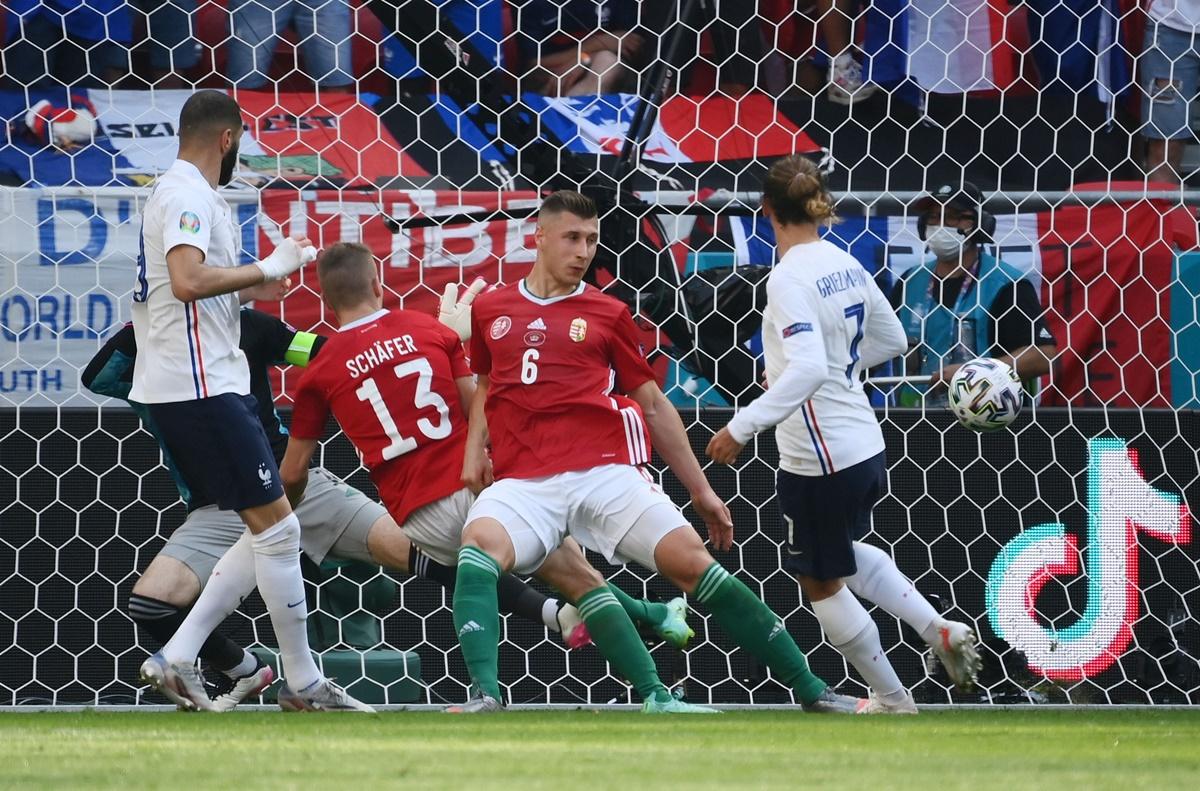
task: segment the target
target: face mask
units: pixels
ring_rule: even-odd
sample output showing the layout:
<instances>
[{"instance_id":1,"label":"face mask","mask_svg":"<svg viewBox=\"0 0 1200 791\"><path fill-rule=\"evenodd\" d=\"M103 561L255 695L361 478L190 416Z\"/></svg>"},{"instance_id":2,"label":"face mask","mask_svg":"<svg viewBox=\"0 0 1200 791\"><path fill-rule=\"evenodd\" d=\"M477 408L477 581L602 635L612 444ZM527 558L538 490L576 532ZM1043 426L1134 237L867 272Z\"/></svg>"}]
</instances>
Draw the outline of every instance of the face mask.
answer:
<instances>
[{"instance_id":1,"label":"face mask","mask_svg":"<svg viewBox=\"0 0 1200 791\"><path fill-rule=\"evenodd\" d=\"M966 239L955 227L939 226L928 231L926 238L926 243L930 251L935 255L938 260L947 260L956 259L960 257Z\"/></svg>"},{"instance_id":2,"label":"face mask","mask_svg":"<svg viewBox=\"0 0 1200 791\"><path fill-rule=\"evenodd\" d=\"M230 151L226 153L222 159L220 173L218 179L218 186L225 186L229 184L232 179L233 173L238 161L238 146L234 146Z\"/></svg>"}]
</instances>

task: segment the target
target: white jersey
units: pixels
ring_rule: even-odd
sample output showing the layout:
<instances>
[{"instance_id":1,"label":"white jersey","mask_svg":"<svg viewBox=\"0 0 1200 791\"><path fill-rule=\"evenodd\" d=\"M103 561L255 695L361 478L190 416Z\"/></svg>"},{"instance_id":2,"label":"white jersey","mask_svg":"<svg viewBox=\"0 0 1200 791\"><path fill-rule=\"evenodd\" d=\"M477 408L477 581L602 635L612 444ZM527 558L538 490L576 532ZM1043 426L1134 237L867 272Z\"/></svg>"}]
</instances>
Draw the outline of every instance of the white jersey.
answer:
<instances>
[{"instance_id":1,"label":"white jersey","mask_svg":"<svg viewBox=\"0 0 1200 791\"><path fill-rule=\"evenodd\" d=\"M902 354L908 345L905 333L890 304L870 275L852 255L823 240L791 247L769 275L762 333L769 390L734 417L727 426L735 439L744 443L755 433L775 425L782 469L797 475L825 476L868 459L884 450L882 431L860 381L860 371Z\"/></svg>"},{"instance_id":2,"label":"white jersey","mask_svg":"<svg viewBox=\"0 0 1200 791\"><path fill-rule=\"evenodd\" d=\"M246 358L240 348L240 307L237 292L183 304L173 294L165 255L177 245L191 245L205 253L205 265L224 268L238 266L235 228L228 203L212 188L193 163L177 159L157 182L143 210L141 245L133 297L132 316L138 349L129 399L142 403L180 402L230 393L249 394L249 373Z\"/></svg>"},{"instance_id":3,"label":"white jersey","mask_svg":"<svg viewBox=\"0 0 1200 791\"><path fill-rule=\"evenodd\" d=\"M1195 34L1200 28L1200 0L1152 0L1146 12L1150 18L1156 22L1165 26L1191 34Z\"/></svg>"}]
</instances>

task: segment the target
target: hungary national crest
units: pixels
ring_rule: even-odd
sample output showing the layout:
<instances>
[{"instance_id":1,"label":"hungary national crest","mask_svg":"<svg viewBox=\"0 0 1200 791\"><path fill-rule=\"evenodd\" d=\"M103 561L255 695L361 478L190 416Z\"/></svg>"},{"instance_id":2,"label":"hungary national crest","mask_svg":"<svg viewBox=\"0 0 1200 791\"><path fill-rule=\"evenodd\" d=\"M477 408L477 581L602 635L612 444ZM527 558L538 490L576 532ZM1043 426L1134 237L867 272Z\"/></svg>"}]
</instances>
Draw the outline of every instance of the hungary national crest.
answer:
<instances>
[{"instance_id":1,"label":"hungary national crest","mask_svg":"<svg viewBox=\"0 0 1200 791\"><path fill-rule=\"evenodd\" d=\"M587 331L587 323L585 319L577 317L570 323L569 336L573 342L581 342L585 339Z\"/></svg>"}]
</instances>

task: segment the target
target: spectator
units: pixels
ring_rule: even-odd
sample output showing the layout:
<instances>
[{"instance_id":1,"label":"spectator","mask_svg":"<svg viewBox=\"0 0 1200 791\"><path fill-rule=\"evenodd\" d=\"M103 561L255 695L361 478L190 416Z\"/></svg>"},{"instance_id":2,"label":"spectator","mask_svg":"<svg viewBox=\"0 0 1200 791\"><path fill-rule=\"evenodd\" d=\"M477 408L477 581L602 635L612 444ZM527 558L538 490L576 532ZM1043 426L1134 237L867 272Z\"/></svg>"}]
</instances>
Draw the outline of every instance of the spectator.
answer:
<instances>
[{"instance_id":1,"label":"spectator","mask_svg":"<svg viewBox=\"0 0 1200 791\"><path fill-rule=\"evenodd\" d=\"M193 34L193 22L197 9L197 0L131 0L131 4L145 17L146 41L150 66L148 82L157 87L181 87L186 84L181 74L195 66L200 60L200 46Z\"/></svg>"},{"instance_id":2,"label":"spectator","mask_svg":"<svg viewBox=\"0 0 1200 791\"><path fill-rule=\"evenodd\" d=\"M526 0L516 4L516 23L525 62L534 66L527 76L536 92L554 96L571 96L618 92L632 88L636 78L631 65L645 43L640 35L631 31L637 24L638 4L629 0Z\"/></svg>"},{"instance_id":3,"label":"spectator","mask_svg":"<svg viewBox=\"0 0 1200 791\"><path fill-rule=\"evenodd\" d=\"M229 0L232 28L232 35L229 42L229 77L236 87L246 89L260 88L267 83L272 60L279 36L289 24L295 29L304 61L304 70L321 88L349 92L355 90L355 81L351 71L351 51L352 13L348 0Z\"/></svg>"},{"instance_id":4,"label":"spectator","mask_svg":"<svg viewBox=\"0 0 1200 791\"><path fill-rule=\"evenodd\" d=\"M860 4L860 0L815 0L817 25L831 59L827 95L831 102L847 105L864 100L877 91L879 86L864 82L862 65L852 56L851 42L854 14Z\"/></svg>"},{"instance_id":5,"label":"spectator","mask_svg":"<svg viewBox=\"0 0 1200 791\"><path fill-rule=\"evenodd\" d=\"M1047 373L1058 347L1042 316L1043 310L1032 282L1020 271L982 251L983 244L992 244L996 219L983 209L982 192L974 185L966 181L960 185L943 185L917 205L919 235L936 258L914 269L896 284L891 298L909 339L907 374L930 377L925 404L945 404L945 385L964 361L983 356L999 359L1011 366L1022 380L1032 380ZM921 402L917 393L911 390L901 393L901 404L915 406Z\"/></svg>"},{"instance_id":6,"label":"spectator","mask_svg":"<svg viewBox=\"0 0 1200 791\"><path fill-rule=\"evenodd\" d=\"M44 88L63 85L74 88L111 86L129 70L128 46L132 38L132 16L125 0L6 0L6 39L3 51L3 73L6 79L20 88Z\"/></svg>"},{"instance_id":7,"label":"spectator","mask_svg":"<svg viewBox=\"0 0 1200 791\"><path fill-rule=\"evenodd\" d=\"M1140 60L1140 80L1143 87L1143 135L1147 138L1146 167L1148 180L1178 184L1181 180L1180 168L1185 142L1193 137L1189 121L1189 103L1196 94L1200 75L1200 0L1151 0L1148 10L1149 21L1145 33L1144 50Z\"/></svg>"}]
</instances>

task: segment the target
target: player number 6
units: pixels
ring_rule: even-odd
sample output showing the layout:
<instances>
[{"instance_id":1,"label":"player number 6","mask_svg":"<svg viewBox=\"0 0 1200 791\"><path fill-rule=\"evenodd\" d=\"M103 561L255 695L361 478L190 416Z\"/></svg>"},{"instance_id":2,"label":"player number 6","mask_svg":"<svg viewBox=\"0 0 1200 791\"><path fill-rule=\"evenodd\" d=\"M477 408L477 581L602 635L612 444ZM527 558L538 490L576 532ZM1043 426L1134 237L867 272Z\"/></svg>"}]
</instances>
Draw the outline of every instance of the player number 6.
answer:
<instances>
[{"instance_id":1,"label":"player number 6","mask_svg":"<svg viewBox=\"0 0 1200 791\"><path fill-rule=\"evenodd\" d=\"M537 349L529 348L524 353L522 357L521 380L524 384L531 384L536 381L538 373L536 362L539 358L539 353Z\"/></svg>"}]
</instances>

